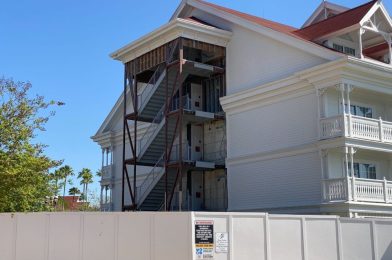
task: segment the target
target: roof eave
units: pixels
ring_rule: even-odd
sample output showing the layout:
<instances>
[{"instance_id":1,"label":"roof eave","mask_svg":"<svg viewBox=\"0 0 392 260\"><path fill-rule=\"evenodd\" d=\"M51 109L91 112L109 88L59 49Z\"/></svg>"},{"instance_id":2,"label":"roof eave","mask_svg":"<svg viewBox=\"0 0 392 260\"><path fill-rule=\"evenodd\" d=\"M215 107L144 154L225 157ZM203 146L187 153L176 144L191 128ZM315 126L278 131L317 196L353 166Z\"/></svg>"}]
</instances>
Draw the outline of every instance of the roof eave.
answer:
<instances>
[{"instance_id":1,"label":"roof eave","mask_svg":"<svg viewBox=\"0 0 392 260\"><path fill-rule=\"evenodd\" d=\"M343 29L332 32L325 35L323 35L314 39L311 40L313 41L322 42L325 40L338 36L360 29L361 25L359 23L348 27L344 28Z\"/></svg>"},{"instance_id":2,"label":"roof eave","mask_svg":"<svg viewBox=\"0 0 392 260\"><path fill-rule=\"evenodd\" d=\"M198 32L198 36L199 38L202 34L215 37L221 41L214 42L214 44L225 46L230 39L232 34L231 32L220 29L207 25L201 24L193 21L177 18L151 32L148 34L129 44L110 54L110 57L116 60L122 61L124 63L130 60L127 56L131 53L133 53L133 58L135 58L154 48L159 47L162 43L163 42L157 43L159 46L150 46L154 39L161 38L165 43L185 35L187 31ZM148 48L141 51L140 50L144 48ZM139 49L139 53L135 53L138 51ZM166 37L162 37L163 35Z\"/></svg>"}]
</instances>

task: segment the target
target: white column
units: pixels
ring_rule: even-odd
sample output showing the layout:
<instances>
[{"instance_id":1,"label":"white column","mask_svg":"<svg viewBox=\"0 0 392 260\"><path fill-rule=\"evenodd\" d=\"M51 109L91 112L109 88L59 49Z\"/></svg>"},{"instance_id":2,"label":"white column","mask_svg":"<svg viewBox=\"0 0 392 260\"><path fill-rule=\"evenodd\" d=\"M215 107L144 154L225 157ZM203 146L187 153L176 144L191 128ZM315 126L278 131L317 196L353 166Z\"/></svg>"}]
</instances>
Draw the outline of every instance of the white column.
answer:
<instances>
[{"instance_id":1,"label":"white column","mask_svg":"<svg viewBox=\"0 0 392 260\"><path fill-rule=\"evenodd\" d=\"M348 114L348 135L351 136L352 136L352 121L351 106L350 93L352 89L351 85L345 84L347 95L347 109L346 113Z\"/></svg>"},{"instance_id":2,"label":"white column","mask_svg":"<svg viewBox=\"0 0 392 260\"><path fill-rule=\"evenodd\" d=\"M106 148L106 166L110 165L109 164L108 158L109 156L109 148Z\"/></svg>"},{"instance_id":3,"label":"white column","mask_svg":"<svg viewBox=\"0 0 392 260\"><path fill-rule=\"evenodd\" d=\"M103 186L101 186L100 199L100 203L102 206L103 202Z\"/></svg>"},{"instance_id":4,"label":"white column","mask_svg":"<svg viewBox=\"0 0 392 260\"><path fill-rule=\"evenodd\" d=\"M108 202L108 187L110 186L106 185L105 188L105 204L109 203Z\"/></svg>"},{"instance_id":5,"label":"white column","mask_svg":"<svg viewBox=\"0 0 392 260\"><path fill-rule=\"evenodd\" d=\"M326 174L325 163L325 155L327 153L323 150L319 150L320 161L321 165L321 181L322 199L325 200L326 200L327 196L327 192L326 188L325 179L327 179Z\"/></svg>"},{"instance_id":6,"label":"white column","mask_svg":"<svg viewBox=\"0 0 392 260\"><path fill-rule=\"evenodd\" d=\"M104 157L105 149L102 148L102 169L104 166Z\"/></svg>"},{"instance_id":7,"label":"white column","mask_svg":"<svg viewBox=\"0 0 392 260\"><path fill-rule=\"evenodd\" d=\"M350 147L350 152L351 170L351 174L352 180L351 184L352 194L352 198L355 202L357 200L355 183L356 179L354 171L354 157L355 151L353 147Z\"/></svg>"},{"instance_id":8,"label":"white column","mask_svg":"<svg viewBox=\"0 0 392 260\"><path fill-rule=\"evenodd\" d=\"M359 50L359 56L360 54L359 58L363 59L363 51L362 38L363 30L361 27L358 32Z\"/></svg>"},{"instance_id":9,"label":"white column","mask_svg":"<svg viewBox=\"0 0 392 260\"><path fill-rule=\"evenodd\" d=\"M351 200L351 188L350 190L351 184L351 180L349 176L349 170L348 161L349 163L348 156L348 150L349 148L345 146L344 149L344 158L345 164L344 162L345 167L344 172L345 170L346 187L346 196L348 200Z\"/></svg>"},{"instance_id":10,"label":"white column","mask_svg":"<svg viewBox=\"0 0 392 260\"><path fill-rule=\"evenodd\" d=\"M346 122L347 122L346 114L345 101L345 85L341 83L339 87L340 93L341 93L342 105L343 122L343 128L344 136L347 136Z\"/></svg>"},{"instance_id":11,"label":"white column","mask_svg":"<svg viewBox=\"0 0 392 260\"><path fill-rule=\"evenodd\" d=\"M111 154L110 161L110 165L113 165L113 146L111 146L110 149L110 156Z\"/></svg>"},{"instance_id":12,"label":"white column","mask_svg":"<svg viewBox=\"0 0 392 260\"><path fill-rule=\"evenodd\" d=\"M324 104L323 99L323 95L326 89L326 88L322 89L317 89L318 103L318 129L319 139L323 138L322 137L321 129L321 119L325 117Z\"/></svg>"},{"instance_id":13,"label":"white column","mask_svg":"<svg viewBox=\"0 0 392 260\"><path fill-rule=\"evenodd\" d=\"M343 84L341 84L339 88L339 89L341 93L342 105L342 110L344 116L346 114L345 101L345 85Z\"/></svg>"},{"instance_id":14,"label":"white column","mask_svg":"<svg viewBox=\"0 0 392 260\"><path fill-rule=\"evenodd\" d=\"M348 162L349 164L348 155L348 149L349 149L348 147L344 147L344 151L345 159L344 157L345 163L345 173L346 177L349 177L349 167Z\"/></svg>"},{"instance_id":15,"label":"white column","mask_svg":"<svg viewBox=\"0 0 392 260\"><path fill-rule=\"evenodd\" d=\"M110 193L109 204L110 202L109 207L110 212L112 209L112 205L113 199L112 201L113 191L113 186L114 185L110 184L110 191L109 195Z\"/></svg>"}]
</instances>

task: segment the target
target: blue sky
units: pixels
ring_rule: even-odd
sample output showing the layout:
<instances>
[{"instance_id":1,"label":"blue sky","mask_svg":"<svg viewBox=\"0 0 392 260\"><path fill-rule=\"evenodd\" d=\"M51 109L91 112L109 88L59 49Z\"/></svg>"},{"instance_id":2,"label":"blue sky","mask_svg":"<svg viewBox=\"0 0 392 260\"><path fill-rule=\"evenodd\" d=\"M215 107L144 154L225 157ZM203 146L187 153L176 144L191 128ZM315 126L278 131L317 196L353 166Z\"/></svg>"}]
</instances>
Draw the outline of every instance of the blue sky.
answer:
<instances>
[{"instance_id":1,"label":"blue sky","mask_svg":"<svg viewBox=\"0 0 392 260\"><path fill-rule=\"evenodd\" d=\"M100 167L101 153L99 147L90 138L96 131L119 96L122 88L123 68L120 62L111 60L108 55L115 50L158 27L168 20L181 0L150 0L146 1L126 0L14 0L2 0L0 11L0 76L21 81L30 81L33 85L33 92L43 95L47 98L64 101L66 106L59 108L55 117L48 122L46 132L40 133L38 139L49 146L45 152L54 159L64 159L64 163L70 165L77 172L84 167L91 168L94 172ZM319 4L320 0L284 0L278 1L256 0L210 0L211 2L293 26L299 27ZM361 0L338 0L333 2L349 7L353 7L366 2ZM383 0L388 10L392 9L392 0ZM93 187L98 190L98 183Z\"/></svg>"}]
</instances>

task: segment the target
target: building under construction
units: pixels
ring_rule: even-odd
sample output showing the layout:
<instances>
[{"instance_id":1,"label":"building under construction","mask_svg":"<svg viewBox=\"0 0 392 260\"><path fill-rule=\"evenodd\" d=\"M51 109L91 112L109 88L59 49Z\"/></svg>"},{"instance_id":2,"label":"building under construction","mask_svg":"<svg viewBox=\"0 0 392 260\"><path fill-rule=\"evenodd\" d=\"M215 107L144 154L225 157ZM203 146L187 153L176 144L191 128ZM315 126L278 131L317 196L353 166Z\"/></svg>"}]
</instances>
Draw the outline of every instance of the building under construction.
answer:
<instances>
[{"instance_id":1,"label":"building under construction","mask_svg":"<svg viewBox=\"0 0 392 260\"><path fill-rule=\"evenodd\" d=\"M103 147L102 210L167 210L264 211L272 213L332 214L354 217L382 216L391 218L392 188L392 37L392 20L381 1L372 1L351 9L324 1L315 10L299 29L200 0L182 0L168 23L113 53L111 57L122 62L125 67L123 94L93 139Z\"/></svg>"},{"instance_id":2,"label":"building under construction","mask_svg":"<svg viewBox=\"0 0 392 260\"><path fill-rule=\"evenodd\" d=\"M225 171L226 143L225 134L225 117L219 102L219 98L225 95L225 47L183 37L179 37L156 48L130 61L125 63L124 97L123 154L122 179L122 210L189 210L202 208L201 187L208 188L209 176L219 175L224 187L226 182ZM150 171L140 184L137 184L138 171L141 165L152 167ZM138 130L138 126L146 122L148 126L142 134ZM127 99L131 100L132 108L127 107ZM126 201L126 193L129 193L130 200ZM223 186L221 197L225 197Z\"/></svg>"}]
</instances>

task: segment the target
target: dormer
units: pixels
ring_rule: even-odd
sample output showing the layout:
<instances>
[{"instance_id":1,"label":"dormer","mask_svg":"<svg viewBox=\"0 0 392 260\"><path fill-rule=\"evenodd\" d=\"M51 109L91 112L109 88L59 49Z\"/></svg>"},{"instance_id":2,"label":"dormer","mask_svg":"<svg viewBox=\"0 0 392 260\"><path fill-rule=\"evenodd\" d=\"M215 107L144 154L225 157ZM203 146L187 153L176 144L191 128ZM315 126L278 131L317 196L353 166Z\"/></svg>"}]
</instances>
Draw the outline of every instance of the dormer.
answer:
<instances>
[{"instance_id":1,"label":"dormer","mask_svg":"<svg viewBox=\"0 0 392 260\"><path fill-rule=\"evenodd\" d=\"M374 62L381 62L391 65L391 46L392 24L391 19L381 1L372 1L355 8L344 11L333 16L319 21L311 20L309 25L295 32L298 35L306 39L347 55ZM315 20L322 13L316 13Z\"/></svg>"},{"instance_id":2,"label":"dormer","mask_svg":"<svg viewBox=\"0 0 392 260\"><path fill-rule=\"evenodd\" d=\"M346 11L350 9L349 8L325 1L323 1L312 14L303 25L301 28L303 28L315 23L316 23L329 18Z\"/></svg>"}]
</instances>

